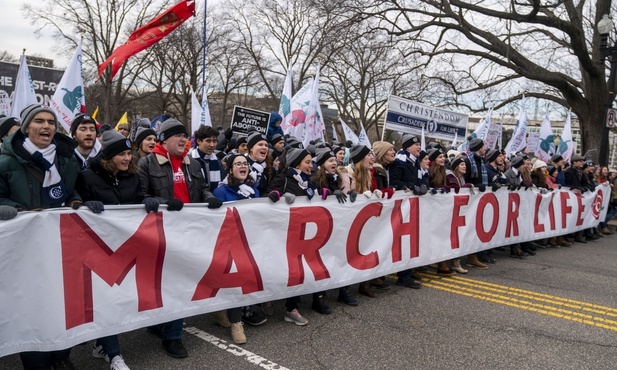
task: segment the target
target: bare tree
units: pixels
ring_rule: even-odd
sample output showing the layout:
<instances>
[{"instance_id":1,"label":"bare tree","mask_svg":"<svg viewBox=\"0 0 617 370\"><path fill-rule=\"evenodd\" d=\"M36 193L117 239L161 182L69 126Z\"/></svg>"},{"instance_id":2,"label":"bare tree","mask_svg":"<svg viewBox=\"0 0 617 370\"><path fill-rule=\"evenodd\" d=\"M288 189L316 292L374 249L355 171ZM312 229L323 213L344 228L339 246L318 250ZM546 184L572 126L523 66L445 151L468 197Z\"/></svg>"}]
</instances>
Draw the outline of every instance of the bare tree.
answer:
<instances>
[{"instance_id":1,"label":"bare tree","mask_svg":"<svg viewBox=\"0 0 617 370\"><path fill-rule=\"evenodd\" d=\"M7 51L5 50L1 51L0 52L0 59L1 61L12 62L17 62L18 60L18 58Z\"/></svg>"},{"instance_id":2,"label":"bare tree","mask_svg":"<svg viewBox=\"0 0 617 370\"><path fill-rule=\"evenodd\" d=\"M357 19L373 18L380 22L377 28L401 39L413 41L415 47L408 50L408 55L421 55L431 67L426 76L449 88L441 98L446 102L467 107L473 111L484 110L497 99L496 109L518 99L526 89L528 96L552 101L572 110L579 118L584 150L596 148L600 145L606 98L608 91L604 65L600 59L599 48L600 38L595 26L603 15L615 9L610 0L598 0L594 3L572 0L550 1L529 0L504 2L497 0L467 2L459 0L378 0L367 7L364 1L352 0L345 5L355 7Z\"/></svg>"}]
</instances>

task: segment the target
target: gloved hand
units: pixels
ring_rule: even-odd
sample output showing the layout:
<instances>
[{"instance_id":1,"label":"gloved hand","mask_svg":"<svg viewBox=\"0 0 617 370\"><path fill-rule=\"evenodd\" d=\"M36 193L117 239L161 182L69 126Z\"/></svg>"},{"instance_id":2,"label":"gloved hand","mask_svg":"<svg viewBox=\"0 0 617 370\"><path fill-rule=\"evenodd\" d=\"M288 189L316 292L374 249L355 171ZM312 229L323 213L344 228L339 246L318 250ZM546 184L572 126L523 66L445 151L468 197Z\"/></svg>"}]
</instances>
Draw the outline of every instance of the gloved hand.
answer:
<instances>
[{"instance_id":1,"label":"gloved hand","mask_svg":"<svg viewBox=\"0 0 617 370\"><path fill-rule=\"evenodd\" d=\"M154 212L154 213L158 212L159 205L159 201L155 198L151 197L147 197L143 199L142 204L143 204L145 205L145 209L147 213Z\"/></svg>"},{"instance_id":2,"label":"gloved hand","mask_svg":"<svg viewBox=\"0 0 617 370\"><path fill-rule=\"evenodd\" d=\"M169 199L166 203L168 207L166 208L170 211L180 211L183 207L183 202L177 199Z\"/></svg>"},{"instance_id":3,"label":"gloved hand","mask_svg":"<svg viewBox=\"0 0 617 370\"><path fill-rule=\"evenodd\" d=\"M294 203L296 198L294 194L288 193L284 193L283 196L287 204L291 204L290 205Z\"/></svg>"},{"instance_id":4,"label":"gloved hand","mask_svg":"<svg viewBox=\"0 0 617 370\"><path fill-rule=\"evenodd\" d=\"M395 191L393 189L389 188L385 188L381 190L383 191L384 197L387 197L387 199L391 199L394 194Z\"/></svg>"},{"instance_id":5,"label":"gloved hand","mask_svg":"<svg viewBox=\"0 0 617 370\"><path fill-rule=\"evenodd\" d=\"M449 193L451 189L449 186L445 186L441 188L440 191L442 194Z\"/></svg>"},{"instance_id":6,"label":"gloved hand","mask_svg":"<svg viewBox=\"0 0 617 370\"><path fill-rule=\"evenodd\" d=\"M486 185L482 184L478 186L479 191L481 192L485 192L486 190Z\"/></svg>"},{"instance_id":7,"label":"gloved hand","mask_svg":"<svg viewBox=\"0 0 617 370\"><path fill-rule=\"evenodd\" d=\"M436 195L438 191L437 188L431 188L430 191L432 195Z\"/></svg>"},{"instance_id":8,"label":"gloved hand","mask_svg":"<svg viewBox=\"0 0 617 370\"><path fill-rule=\"evenodd\" d=\"M323 201L324 200L328 197L327 196L331 194L330 189L327 188L323 188L321 193L322 197Z\"/></svg>"},{"instance_id":9,"label":"gloved hand","mask_svg":"<svg viewBox=\"0 0 617 370\"><path fill-rule=\"evenodd\" d=\"M544 188L540 188L539 190L541 194L546 194L548 193L548 189Z\"/></svg>"},{"instance_id":10,"label":"gloved hand","mask_svg":"<svg viewBox=\"0 0 617 370\"><path fill-rule=\"evenodd\" d=\"M233 132L231 126L224 131L224 135L225 137L228 141L231 140L232 136L233 136Z\"/></svg>"},{"instance_id":11,"label":"gloved hand","mask_svg":"<svg viewBox=\"0 0 617 370\"><path fill-rule=\"evenodd\" d=\"M419 186L415 186L414 190L414 194L417 195L425 195L428 191L426 184L423 184Z\"/></svg>"},{"instance_id":12,"label":"gloved hand","mask_svg":"<svg viewBox=\"0 0 617 370\"><path fill-rule=\"evenodd\" d=\"M82 202L78 200L73 200L69 205L73 210L77 210L81 207L83 203ZM36 210L42 210L40 209L33 209L33 211Z\"/></svg>"},{"instance_id":13,"label":"gloved hand","mask_svg":"<svg viewBox=\"0 0 617 370\"><path fill-rule=\"evenodd\" d=\"M339 203L345 203L347 200L347 196L340 190L335 190L333 194L336 198Z\"/></svg>"},{"instance_id":14,"label":"gloved hand","mask_svg":"<svg viewBox=\"0 0 617 370\"><path fill-rule=\"evenodd\" d=\"M368 198L371 198L373 194L372 193L370 190L366 190L368 191L363 192L363 195Z\"/></svg>"},{"instance_id":15,"label":"gloved hand","mask_svg":"<svg viewBox=\"0 0 617 370\"><path fill-rule=\"evenodd\" d=\"M9 220L15 218L17 215L17 209L11 206L1 205L0 206L0 220Z\"/></svg>"},{"instance_id":16,"label":"gloved hand","mask_svg":"<svg viewBox=\"0 0 617 370\"><path fill-rule=\"evenodd\" d=\"M357 197L357 193L355 191L351 190L348 193L349 198L351 203L354 203L356 201Z\"/></svg>"},{"instance_id":17,"label":"gloved hand","mask_svg":"<svg viewBox=\"0 0 617 370\"><path fill-rule=\"evenodd\" d=\"M515 191L517 187L516 185L512 184L511 183L508 187L508 190L511 191Z\"/></svg>"},{"instance_id":18,"label":"gloved hand","mask_svg":"<svg viewBox=\"0 0 617 370\"><path fill-rule=\"evenodd\" d=\"M405 193L411 192L412 190L407 187L406 187L403 189Z\"/></svg>"},{"instance_id":19,"label":"gloved hand","mask_svg":"<svg viewBox=\"0 0 617 370\"><path fill-rule=\"evenodd\" d=\"M501 188L501 184L498 182L494 182L492 186L492 191L495 192Z\"/></svg>"},{"instance_id":20,"label":"gloved hand","mask_svg":"<svg viewBox=\"0 0 617 370\"><path fill-rule=\"evenodd\" d=\"M459 187L455 187L454 190L455 194L458 194L460 190L460 188Z\"/></svg>"},{"instance_id":21,"label":"gloved hand","mask_svg":"<svg viewBox=\"0 0 617 370\"><path fill-rule=\"evenodd\" d=\"M222 206L222 202L219 198L215 197L212 197L207 199L208 205L207 207L210 209L217 209L221 207Z\"/></svg>"},{"instance_id":22,"label":"gloved hand","mask_svg":"<svg viewBox=\"0 0 617 370\"><path fill-rule=\"evenodd\" d=\"M103 202L91 200L93 201L88 201L84 202L84 205L91 211L96 214L101 214L104 210L104 206Z\"/></svg>"},{"instance_id":23,"label":"gloved hand","mask_svg":"<svg viewBox=\"0 0 617 370\"><path fill-rule=\"evenodd\" d=\"M277 190L273 190L268 194L268 198L274 203L278 202L280 199L280 194Z\"/></svg>"},{"instance_id":24,"label":"gloved hand","mask_svg":"<svg viewBox=\"0 0 617 370\"><path fill-rule=\"evenodd\" d=\"M378 198L381 199L383 198L383 192L381 190L377 189L372 193Z\"/></svg>"}]
</instances>

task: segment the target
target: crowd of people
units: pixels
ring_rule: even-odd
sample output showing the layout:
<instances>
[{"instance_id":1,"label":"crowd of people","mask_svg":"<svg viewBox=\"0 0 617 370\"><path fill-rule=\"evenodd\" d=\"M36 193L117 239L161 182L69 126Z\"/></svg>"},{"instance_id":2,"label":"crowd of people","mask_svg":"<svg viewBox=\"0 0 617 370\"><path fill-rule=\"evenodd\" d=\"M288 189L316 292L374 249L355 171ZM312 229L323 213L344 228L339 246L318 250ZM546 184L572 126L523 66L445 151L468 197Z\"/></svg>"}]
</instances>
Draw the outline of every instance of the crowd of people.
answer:
<instances>
[{"instance_id":1,"label":"crowd of people","mask_svg":"<svg viewBox=\"0 0 617 370\"><path fill-rule=\"evenodd\" d=\"M72 121L70 133L60 133L57 117L51 109L35 104L24 109L19 120L11 117L0 117L0 221L17 217L18 212L63 207L77 209L83 205L95 213L105 212L105 205L143 204L146 212L157 212L162 203L170 211L181 211L185 203L203 203L213 210L228 202L263 197L292 204L297 197L332 197L339 202L354 202L358 196L370 198L389 198L398 190L419 196L458 191L462 188L472 188L476 191L496 191L503 187L513 190L534 188L543 193L565 186L576 192L592 191L598 184L609 182L612 187L617 174L574 154L568 164L558 153L547 163L524 153L508 156L498 148L486 151L482 139L470 139L467 154L431 141L423 151L419 137L408 134L403 135L398 153L391 142L377 141L370 147L348 143L316 141L304 148L299 139L285 135L280 127L281 116L273 112L266 135L254 130L246 136L235 138L230 130L224 131L203 125L191 136L184 124L171 117L162 122L157 132L148 125L122 126L117 130L100 126L91 116L79 115ZM535 255L538 249L568 247L574 242L585 243L613 233L607 222L617 215L617 194L613 186L610 209L598 227L566 236L510 245L510 257L522 259ZM244 344L247 340L243 325L262 326L274 312L272 301L255 306L239 307L210 314L219 325L230 328L233 343ZM496 260L491 249L458 259L438 262L435 273L445 276L467 273L469 268L488 269ZM182 342L182 319L146 328L149 332L161 338L163 348L171 357L182 358L189 355ZM72 369L69 349L47 352L23 352L20 356L25 369ZM117 334L95 340L92 356L108 361L112 370L126 370ZM301 312L299 297L286 298L284 321L301 326L310 322ZM378 291L390 290L391 284L385 276L358 284L358 294L377 299ZM414 289L422 289L422 275L416 268L398 272L396 285ZM332 313L324 291L312 294L311 309L325 316ZM338 301L356 307L360 302L349 286L338 289Z\"/></svg>"}]
</instances>

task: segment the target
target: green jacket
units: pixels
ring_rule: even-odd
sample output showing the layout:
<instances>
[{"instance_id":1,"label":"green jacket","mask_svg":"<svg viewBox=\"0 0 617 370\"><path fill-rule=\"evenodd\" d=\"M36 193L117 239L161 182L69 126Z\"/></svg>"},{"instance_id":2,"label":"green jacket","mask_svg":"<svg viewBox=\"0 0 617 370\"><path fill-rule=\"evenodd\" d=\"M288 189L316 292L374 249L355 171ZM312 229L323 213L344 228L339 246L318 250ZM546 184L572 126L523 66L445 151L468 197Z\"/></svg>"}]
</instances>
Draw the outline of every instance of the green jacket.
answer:
<instances>
[{"instance_id":1,"label":"green jacket","mask_svg":"<svg viewBox=\"0 0 617 370\"><path fill-rule=\"evenodd\" d=\"M41 204L41 191L44 172L34 165L29 154L22 145L25 137L20 130L8 138L3 142L0 158L0 204L12 206L20 210L27 210L51 208L50 204ZM56 156L55 165L69 194L65 202L67 205L76 200L82 201L75 189L76 181L79 170L79 165L74 153L77 143L72 139L62 134L56 133L54 137L56 148Z\"/></svg>"}]
</instances>

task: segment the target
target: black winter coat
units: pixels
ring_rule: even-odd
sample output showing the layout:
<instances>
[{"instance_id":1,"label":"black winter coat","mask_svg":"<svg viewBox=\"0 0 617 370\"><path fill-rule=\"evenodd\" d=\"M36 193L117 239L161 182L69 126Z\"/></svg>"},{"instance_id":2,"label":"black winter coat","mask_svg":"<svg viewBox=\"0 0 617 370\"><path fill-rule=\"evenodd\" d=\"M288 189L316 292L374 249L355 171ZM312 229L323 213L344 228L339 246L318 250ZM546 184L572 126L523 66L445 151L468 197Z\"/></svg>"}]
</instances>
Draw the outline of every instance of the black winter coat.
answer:
<instances>
[{"instance_id":1,"label":"black winter coat","mask_svg":"<svg viewBox=\"0 0 617 370\"><path fill-rule=\"evenodd\" d=\"M108 172L100 164L101 157L98 155L88 161L88 168L79 174L78 179L78 190L84 201L93 200L99 201L108 205L131 204L140 204L144 198L140 191L140 179L137 173L131 174L126 171L122 171L115 175Z\"/></svg>"},{"instance_id":2,"label":"black winter coat","mask_svg":"<svg viewBox=\"0 0 617 370\"><path fill-rule=\"evenodd\" d=\"M397 158L392 166L390 166L390 186L396 190L413 189L421 183L421 179L418 178L419 166L417 166L417 159L414 163L409 157L405 162Z\"/></svg>"},{"instance_id":3,"label":"black winter coat","mask_svg":"<svg viewBox=\"0 0 617 370\"><path fill-rule=\"evenodd\" d=\"M293 176L293 175L288 168L275 177L270 183L267 190L267 194L274 190L278 191L282 195L286 193L292 194L296 196L305 196L307 195L304 189L301 188L297 180ZM311 181L309 181L309 187L316 193L316 188L315 184Z\"/></svg>"}]
</instances>

